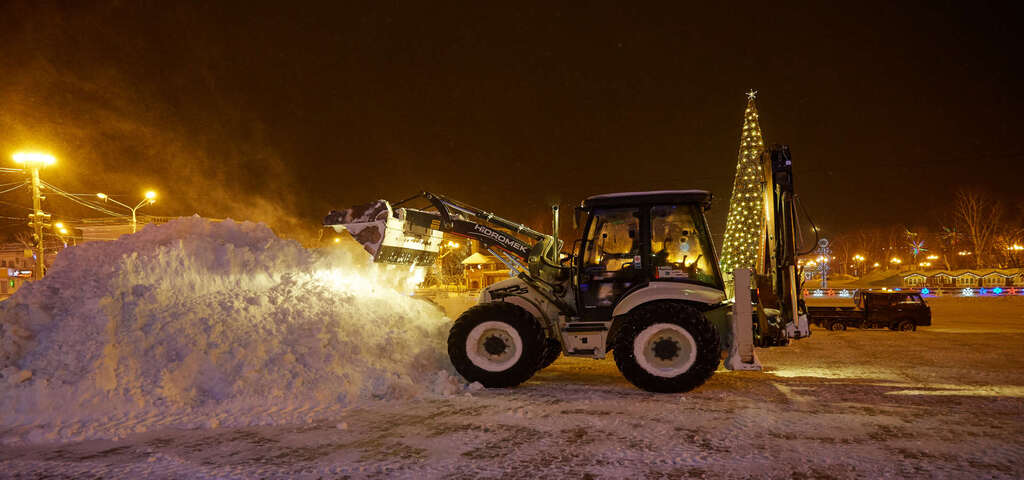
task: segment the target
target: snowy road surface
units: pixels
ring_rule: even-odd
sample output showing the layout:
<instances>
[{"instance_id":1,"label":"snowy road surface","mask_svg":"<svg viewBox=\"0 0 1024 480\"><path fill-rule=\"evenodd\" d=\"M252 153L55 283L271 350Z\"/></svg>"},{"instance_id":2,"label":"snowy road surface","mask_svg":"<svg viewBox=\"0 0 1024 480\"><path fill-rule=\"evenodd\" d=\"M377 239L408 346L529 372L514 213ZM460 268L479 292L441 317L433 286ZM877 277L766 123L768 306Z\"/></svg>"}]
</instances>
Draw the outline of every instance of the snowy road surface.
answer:
<instances>
[{"instance_id":1,"label":"snowy road surface","mask_svg":"<svg viewBox=\"0 0 1024 480\"><path fill-rule=\"evenodd\" d=\"M1024 300L1018 299L934 299L935 325L917 332L863 331L832 332L816 329L812 337L787 348L758 351L766 373L719 371L705 386L685 395L656 395L637 390L619 375L613 362L563 358L519 388L390 402L366 402L320 416L312 411L305 423L272 426L150 430L120 439L0 447L0 477L241 478L270 477L309 478L849 478L912 477L933 478L1022 478L1024 467Z\"/></svg>"}]
</instances>

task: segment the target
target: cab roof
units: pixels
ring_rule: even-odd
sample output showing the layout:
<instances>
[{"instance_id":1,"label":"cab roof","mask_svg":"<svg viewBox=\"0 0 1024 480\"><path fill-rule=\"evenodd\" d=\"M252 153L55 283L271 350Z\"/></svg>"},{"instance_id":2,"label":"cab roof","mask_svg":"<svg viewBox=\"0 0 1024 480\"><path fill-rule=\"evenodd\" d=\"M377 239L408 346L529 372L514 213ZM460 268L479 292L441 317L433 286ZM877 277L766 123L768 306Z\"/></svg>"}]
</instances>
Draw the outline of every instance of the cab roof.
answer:
<instances>
[{"instance_id":1,"label":"cab roof","mask_svg":"<svg viewBox=\"0 0 1024 480\"><path fill-rule=\"evenodd\" d=\"M635 192L622 192L597 195L589 197L582 202L582 208L629 206L652 204L682 204L693 203L700 204L705 210L710 208L712 197L710 192L703 190L657 190L659 191Z\"/></svg>"}]
</instances>

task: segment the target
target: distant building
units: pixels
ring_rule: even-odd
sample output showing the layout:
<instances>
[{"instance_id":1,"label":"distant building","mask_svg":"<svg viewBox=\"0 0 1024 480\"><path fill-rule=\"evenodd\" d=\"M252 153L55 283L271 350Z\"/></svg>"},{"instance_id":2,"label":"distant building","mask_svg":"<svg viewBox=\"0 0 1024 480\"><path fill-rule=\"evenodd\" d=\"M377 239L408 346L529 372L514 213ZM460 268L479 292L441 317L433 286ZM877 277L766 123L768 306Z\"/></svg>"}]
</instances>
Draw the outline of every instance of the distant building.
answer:
<instances>
[{"instance_id":1,"label":"distant building","mask_svg":"<svg viewBox=\"0 0 1024 480\"><path fill-rule=\"evenodd\" d=\"M476 252L461 262L465 269L465 273L468 289L473 290L478 290L489 286L500 281L510 278L510 271L505 264L495 257L490 255L486 255L480 252Z\"/></svg>"},{"instance_id":2,"label":"distant building","mask_svg":"<svg viewBox=\"0 0 1024 480\"><path fill-rule=\"evenodd\" d=\"M1024 269L962 269L958 270L932 270L908 272L902 276L903 286L914 287L982 287L1011 286L1024 286Z\"/></svg>"},{"instance_id":3,"label":"distant building","mask_svg":"<svg viewBox=\"0 0 1024 480\"><path fill-rule=\"evenodd\" d=\"M8 298L25 282L31 279L35 266L35 261L30 250L26 257L26 247L20 244L10 243L0 245L0 283L0 300Z\"/></svg>"}]
</instances>

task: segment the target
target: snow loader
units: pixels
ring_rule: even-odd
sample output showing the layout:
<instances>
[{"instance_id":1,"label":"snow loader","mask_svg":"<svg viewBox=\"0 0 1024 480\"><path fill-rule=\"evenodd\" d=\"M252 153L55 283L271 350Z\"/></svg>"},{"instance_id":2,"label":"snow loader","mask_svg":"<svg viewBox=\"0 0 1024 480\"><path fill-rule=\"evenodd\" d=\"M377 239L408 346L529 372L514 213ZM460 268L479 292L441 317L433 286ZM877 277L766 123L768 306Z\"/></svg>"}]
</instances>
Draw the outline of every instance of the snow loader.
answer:
<instances>
[{"instance_id":1,"label":"snow loader","mask_svg":"<svg viewBox=\"0 0 1024 480\"><path fill-rule=\"evenodd\" d=\"M477 304L456 318L448 339L448 352L453 365L462 376L490 388L513 387L525 381L562 355L602 359L611 351L622 375L640 389L656 392L686 392L703 384L717 369L723 357L728 370L761 370L754 348L780 346L811 334L797 279L794 198L789 147L775 145L762 158L765 205L762 246L756 271L737 269L726 283L719 266L704 213L711 205L711 193L701 190L669 190L596 195L585 199L575 211L574 226L582 226L582 236L574 241L572 251L563 253L557 205L553 206L552 234L547 234L441 195L425 192L393 204L383 200L331 213L324 220L325 229L351 233L378 262L425 265L437 259L443 232L475 240L509 267L512 277L483 288ZM400 206L424 199L430 205L417 209Z\"/></svg>"}]
</instances>

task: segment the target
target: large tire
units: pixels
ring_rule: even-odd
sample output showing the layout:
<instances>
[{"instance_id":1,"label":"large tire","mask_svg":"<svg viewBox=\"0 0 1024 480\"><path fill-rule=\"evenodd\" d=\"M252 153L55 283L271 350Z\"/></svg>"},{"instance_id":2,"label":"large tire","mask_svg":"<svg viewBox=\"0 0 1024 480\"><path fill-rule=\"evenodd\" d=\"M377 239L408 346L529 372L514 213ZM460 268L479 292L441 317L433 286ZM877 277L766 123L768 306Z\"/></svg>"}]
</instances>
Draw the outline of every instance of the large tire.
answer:
<instances>
[{"instance_id":1,"label":"large tire","mask_svg":"<svg viewBox=\"0 0 1024 480\"><path fill-rule=\"evenodd\" d=\"M458 317L451 329L448 340L448 349L451 362L457 371L470 382L479 382L487 388L503 388L515 386L527 380L535 373L544 353L545 343L544 331L529 312L514 304L503 302L492 302L474 306Z\"/></svg>"},{"instance_id":2,"label":"large tire","mask_svg":"<svg viewBox=\"0 0 1024 480\"><path fill-rule=\"evenodd\" d=\"M629 317L616 337L614 344L614 355L617 366L625 378L641 389L661 393L678 393L692 390L707 381L718 367L720 360L720 345L717 332L698 310L688 304L673 302L654 302L637 307L629 313Z\"/></svg>"},{"instance_id":3,"label":"large tire","mask_svg":"<svg viewBox=\"0 0 1024 480\"><path fill-rule=\"evenodd\" d=\"M538 366L537 370L543 369L550 365L559 358L562 352L562 345L558 340L552 339L546 339L545 344L545 349L541 359L540 365Z\"/></svg>"}]
</instances>

